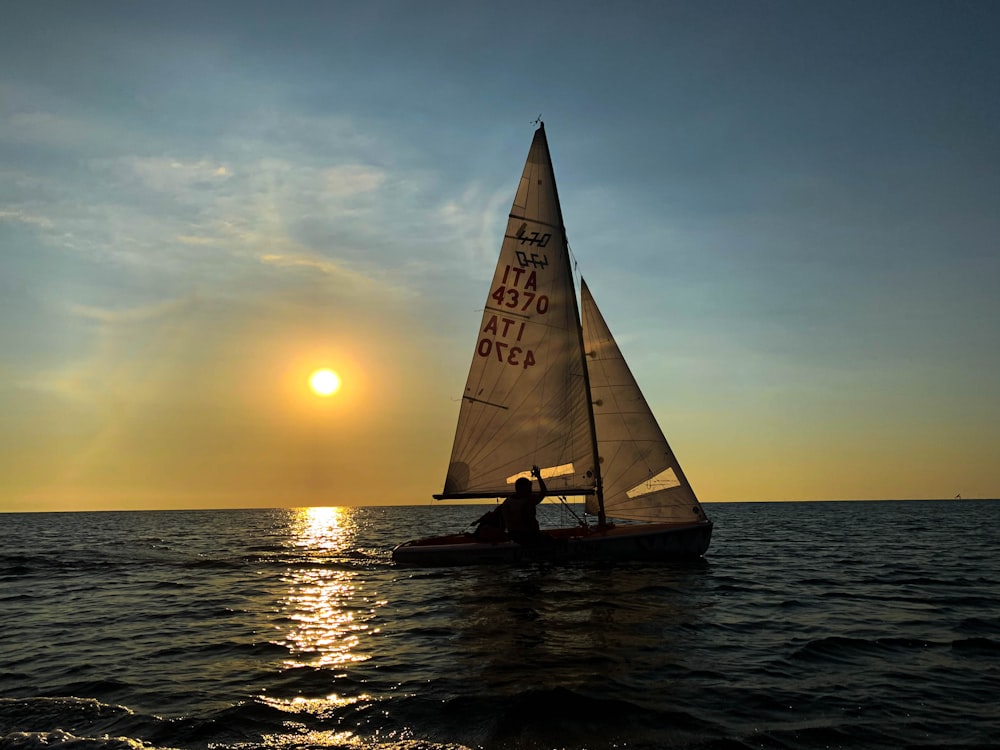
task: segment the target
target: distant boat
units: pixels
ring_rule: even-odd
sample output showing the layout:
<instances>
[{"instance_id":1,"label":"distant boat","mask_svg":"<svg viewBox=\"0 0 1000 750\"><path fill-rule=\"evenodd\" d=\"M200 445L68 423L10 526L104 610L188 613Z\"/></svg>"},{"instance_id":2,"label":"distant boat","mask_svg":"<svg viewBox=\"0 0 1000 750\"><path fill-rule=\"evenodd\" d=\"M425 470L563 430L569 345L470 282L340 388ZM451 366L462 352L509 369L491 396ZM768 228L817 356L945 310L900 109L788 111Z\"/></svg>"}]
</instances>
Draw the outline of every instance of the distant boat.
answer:
<instances>
[{"instance_id":1,"label":"distant boat","mask_svg":"<svg viewBox=\"0 0 1000 750\"><path fill-rule=\"evenodd\" d=\"M461 406L447 478L438 500L504 498L513 494L513 483L537 466L551 496L585 498L585 518L578 526L543 530L555 543L541 546L517 544L505 536L490 542L480 541L471 533L461 533L415 540L396 546L391 555L398 564L443 565L509 562L539 558L633 560L697 558L707 551L713 528L639 388L585 282L580 282L580 306L544 126L539 123L518 185L479 330Z\"/></svg>"},{"instance_id":2,"label":"distant boat","mask_svg":"<svg viewBox=\"0 0 1000 750\"><path fill-rule=\"evenodd\" d=\"M962 500L962 498L961 494L956 494L956 496L952 499L958 500Z\"/></svg>"}]
</instances>

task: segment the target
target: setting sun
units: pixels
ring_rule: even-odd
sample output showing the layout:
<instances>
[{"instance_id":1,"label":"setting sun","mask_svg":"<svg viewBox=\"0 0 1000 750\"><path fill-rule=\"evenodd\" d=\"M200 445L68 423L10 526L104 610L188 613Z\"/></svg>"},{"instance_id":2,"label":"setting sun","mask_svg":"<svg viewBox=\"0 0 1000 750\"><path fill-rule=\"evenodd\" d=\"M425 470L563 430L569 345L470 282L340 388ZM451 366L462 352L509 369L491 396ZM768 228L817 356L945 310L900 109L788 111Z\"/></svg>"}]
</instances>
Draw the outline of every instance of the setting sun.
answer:
<instances>
[{"instance_id":1,"label":"setting sun","mask_svg":"<svg viewBox=\"0 0 1000 750\"><path fill-rule=\"evenodd\" d=\"M310 386L314 393L321 396L331 396L339 390L341 383L340 377L333 371L329 369L320 369L312 373L309 380Z\"/></svg>"}]
</instances>

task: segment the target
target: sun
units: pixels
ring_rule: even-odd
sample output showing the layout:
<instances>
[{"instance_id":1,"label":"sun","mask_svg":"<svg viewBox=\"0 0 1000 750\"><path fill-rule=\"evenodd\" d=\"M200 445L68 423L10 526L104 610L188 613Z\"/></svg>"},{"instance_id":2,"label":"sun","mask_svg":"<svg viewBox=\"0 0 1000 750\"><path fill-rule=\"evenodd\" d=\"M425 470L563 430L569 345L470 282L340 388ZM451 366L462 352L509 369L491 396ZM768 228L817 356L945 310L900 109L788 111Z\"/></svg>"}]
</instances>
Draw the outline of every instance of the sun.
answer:
<instances>
[{"instance_id":1,"label":"sun","mask_svg":"<svg viewBox=\"0 0 1000 750\"><path fill-rule=\"evenodd\" d=\"M309 378L309 384L314 393L324 397L331 396L339 390L341 383L340 377L332 370L324 368L314 371Z\"/></svg>"}]
</instances>

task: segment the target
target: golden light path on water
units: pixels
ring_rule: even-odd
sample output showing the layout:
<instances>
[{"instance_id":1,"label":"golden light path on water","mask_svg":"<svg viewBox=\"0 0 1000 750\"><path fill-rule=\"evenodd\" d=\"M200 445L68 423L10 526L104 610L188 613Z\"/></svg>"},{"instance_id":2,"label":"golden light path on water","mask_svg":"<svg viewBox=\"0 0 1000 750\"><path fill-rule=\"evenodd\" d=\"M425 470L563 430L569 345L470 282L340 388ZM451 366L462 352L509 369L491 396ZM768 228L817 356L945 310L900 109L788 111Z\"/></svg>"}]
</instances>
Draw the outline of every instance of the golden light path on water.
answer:
<instances>
[{"instance_id":1,"label":"golden light path on water","mask_svg":"<svg viewBox=\"0 0 1000 750\"><path fill-rule=\"evenodd\" d=\"M367 620L374 616L374 608L366 608L364 599L356 589L354 569L337 564L353 549L356 536L355 519L348 508L305 508L297 510L292 526L294 545L316 562L291 571L289 582L289 592L283 604L288 617L295 625L286 635L285 645L300 658L287 661L286 666L328 667L350 662L364 661L370 657L359 648L362 639L369 631Z\"/></svg>"},{"instance_id":2,"label":"golden light path on water","mask_svg":"<svg viewBox=\"0 0 1000 750\"><path fill-rule=\"evenodd\" d=\"M290 520L289 541L302 563L292 567L287 576L288 592L278 605L290 625L282 627L282 635L274 641L287 648L291 656L283 662L286 669L305 668L335 668L340 665L365 661L371 658L372 647L367 640L380 631L368 623L385 602L372 600L360 587L363 578L359 577L356 565L351 564L358 534L357 519L350 508L298 508ZM276 708L292 713L321 714L326 710L368 700L366 695L348 697L332 694L319 698L278 699L260 695L261 700ZM336 732L312 737L312 745L323 746L349 744L350 732ZM271 741L281 745L281 738L271 737Z\"/></svg>"}]
</instances>

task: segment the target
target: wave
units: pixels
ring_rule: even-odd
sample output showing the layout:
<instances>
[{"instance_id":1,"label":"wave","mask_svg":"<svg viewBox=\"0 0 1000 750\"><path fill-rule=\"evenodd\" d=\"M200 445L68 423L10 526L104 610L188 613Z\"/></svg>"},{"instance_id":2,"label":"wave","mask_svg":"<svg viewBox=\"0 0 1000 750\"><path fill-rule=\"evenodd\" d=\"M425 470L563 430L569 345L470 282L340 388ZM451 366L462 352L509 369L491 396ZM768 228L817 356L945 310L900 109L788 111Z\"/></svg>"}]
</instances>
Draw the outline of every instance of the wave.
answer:
<instances>
[{"instance_id":1,"label":"wave","mask_svg":"<svg viewBox=\"0 0 1000 750\"><path fill-rule=\"evenodd\" d=\"M33 697L29 698L0 698L0 747L29 750L57 747L75 750L79 748L106 748L110 750L130 750L147 747L131 730L136 728L136 715L125 706L106 703L90 698L62 697ZM30 731L22 730L22 726L39 727Z\"/></svg>"},{"instance_id":2,"label":"wave","mask_svg":"<svg viewBox=\"0 0 1000 750\"><path fill-rule=\"evenodd\" d=\"M857 657L869 657L873 655L900 654L910 652L925 652L929 650L951 650L965 654L972 653L984 653L995 654L1000 652L1000 642L988 638L978 637L959 639L943 642L919 638L893 637L885 637L868 639L839 636L831 636L811 641L800 648L792 655L792 659L819 660L825 659L848 660Z\"/></svg>"},{"instance_id":3,"label":"wave","mask_svg":"<svg viewBox=\"0 0 1000 750\"><path fill-rule=\"evenodd\" d=\"M890 652L900 653L910 651L920 651L930 647L940 648L945 645L922 639L892 637L867 639L842 636L830 636L811 641L794 652L791 658L811 661L829 659L837 661L848 660L857 657L868 657L874 654L882 654Z\"/></svg>"},{"instance_id":4,"label":"wave","mask_svg":"<svg viewBox=\"0 0 1000 750\"><path fill-rule=\"evenodd\" d=\"M0 734L0 746L6 750L87 750L174 750L173 748L155 747L147 744L142 740L123 737L80 737L64 730L57 730L42 732L13 732L6 734Z\"/></svg>"},{"instance_id":5,"label":"wave","mask_svg":"<svg viewBox=\"0 0 1000 750\"><path fill-rule=\"evenodd\" d=\"M1000 642L988 638L978 637L957 640L952 643L952 649L965 655L977 655L977 654L993 656L1000 654Z\"/></svg>"}]
</instances>

